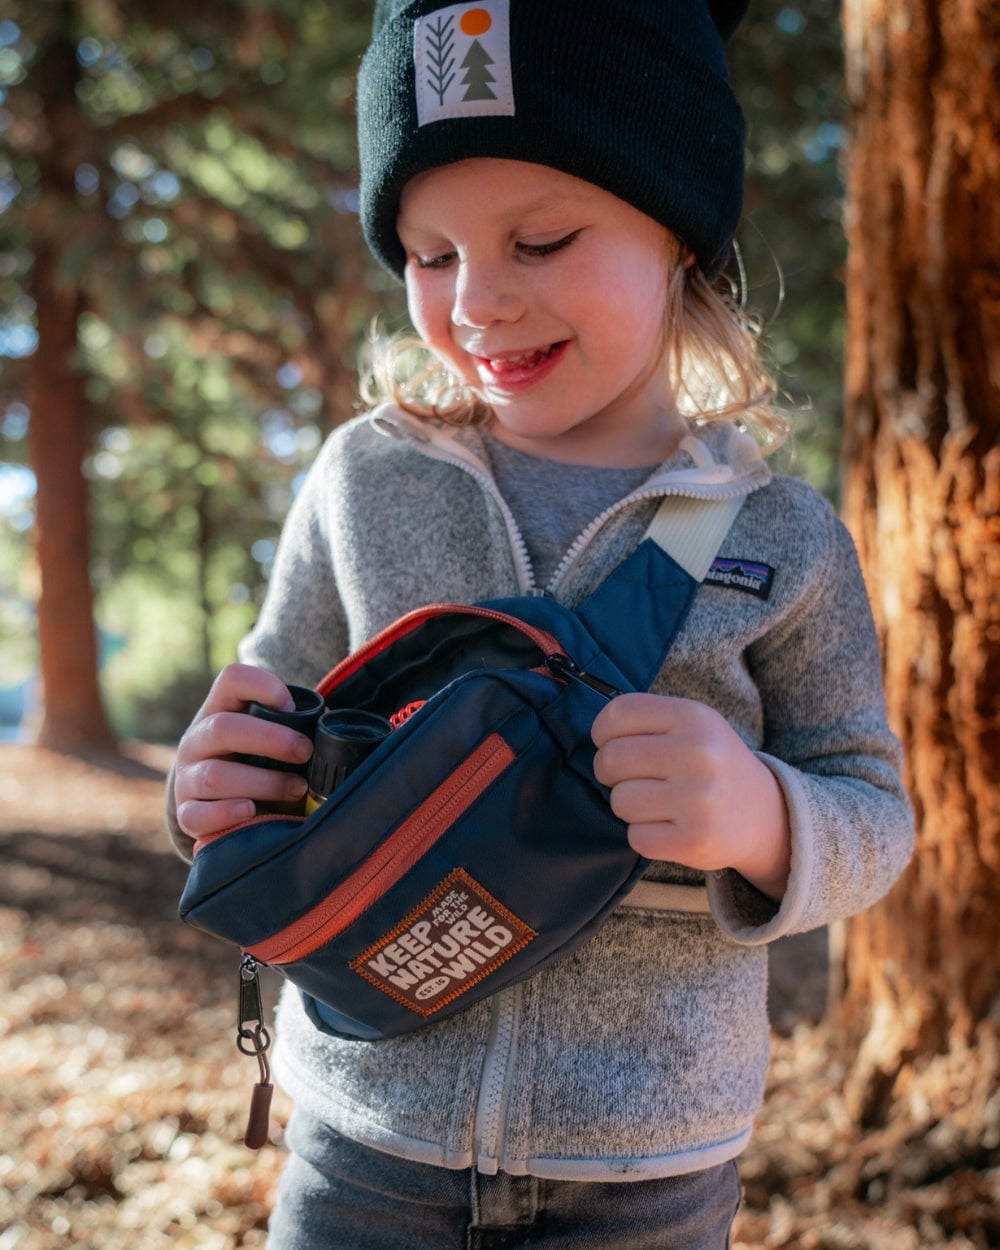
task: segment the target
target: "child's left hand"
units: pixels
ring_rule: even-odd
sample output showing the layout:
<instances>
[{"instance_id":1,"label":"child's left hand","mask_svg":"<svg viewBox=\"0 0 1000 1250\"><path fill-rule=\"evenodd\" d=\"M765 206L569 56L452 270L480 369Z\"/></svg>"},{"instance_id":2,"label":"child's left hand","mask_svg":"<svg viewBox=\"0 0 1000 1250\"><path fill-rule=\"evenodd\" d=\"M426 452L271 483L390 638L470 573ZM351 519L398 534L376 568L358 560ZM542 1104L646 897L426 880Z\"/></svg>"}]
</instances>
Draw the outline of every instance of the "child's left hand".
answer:
<instances>
[{"instance_id":1,"label":"child's left hand","mask_svg":"<svg viewBox=\"0 0 1000 1250\"><path fill-rule=\"evenodd\" d=\"M790 865L790 838L787 813L781 790L772 772L751 751L719 713L697 701L636 692L615 697L595 719L591 735L598 748L593 767L598 780L611 788L611 808L627 824L631 847L647 858L671 861L708 872L731 867L768 896L777 900L784 894Z\"/></svg>"}]
</instances>

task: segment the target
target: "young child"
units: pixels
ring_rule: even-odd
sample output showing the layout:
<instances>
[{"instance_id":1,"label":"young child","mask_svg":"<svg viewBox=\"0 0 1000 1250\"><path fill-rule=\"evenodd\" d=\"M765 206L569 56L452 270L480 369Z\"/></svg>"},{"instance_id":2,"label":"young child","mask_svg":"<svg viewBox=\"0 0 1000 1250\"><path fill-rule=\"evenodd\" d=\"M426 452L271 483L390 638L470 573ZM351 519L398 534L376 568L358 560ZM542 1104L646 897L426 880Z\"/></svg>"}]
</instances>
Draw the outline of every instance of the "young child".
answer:
<instances>
[{"instance_id":1,"label":"young child","mask_svg":"<svg viewBox=\"0 0 1000 1250\"><path fill-rule=\"evenodd\" d=\"M768 1058L766 945L776 937L818 926L868 906L892 884L912 852L911 820L882 703L878 648L853 545L828 505L804 484L772 475L745 425L775 446L782 430L752 338L712 283L728 253L742 201L743 121L727 81L724 42L742 18L743 0L490 0L447 6L435 0L381 0L359 82L362 226L373 253L405 283L413 326L434 363L407 380L397 351L387 365L393 398L335 430L317 460L288 517L263 611L236 664L224 669L180 745L172 786L172 825L178 847L252 816L255 803L301 795L302 779L232 761L234 751L304 762L311 744L289 729L245 715L248 700L288 706L284 683L315 684L337 661L405 612L428 602L472 602L524 592L577 603L635 546L665 495L744 501L652 691L614 698L594 720L595 770L636 849L655 861L646 878L596 937L559 965L437 1024L383 1042L350 1042L320 1032L288 986L279 1009L277 1075L297 1104L269 1247L393 1250L526 1246L722 1250L741 1197L735 1165L760 1104Z\"/></svg>"}]
</instances>

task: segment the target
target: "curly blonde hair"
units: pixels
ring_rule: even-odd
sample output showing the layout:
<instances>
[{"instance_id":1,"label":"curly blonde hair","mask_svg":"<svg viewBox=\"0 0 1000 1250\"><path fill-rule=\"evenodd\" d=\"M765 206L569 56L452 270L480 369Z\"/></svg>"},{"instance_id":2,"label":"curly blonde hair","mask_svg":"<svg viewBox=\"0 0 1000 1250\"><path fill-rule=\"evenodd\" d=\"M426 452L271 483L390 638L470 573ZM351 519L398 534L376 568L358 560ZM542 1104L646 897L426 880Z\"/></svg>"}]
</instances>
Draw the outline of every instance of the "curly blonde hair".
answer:
<instances>
[{"instance_id":1,"label":"curly blonde hair","mask_svg":"<svg viewBox=\"0 0 1000 1250\"><path fill-rule=\"evenodd\" d=\"M668 280L664 316L663 363L678 408L690 422L735 421L756 434L765 455L777 449L789 434L789 422L776 405L777 387L762 359L759 325L746 312L733 284L724 279L711 284L697 267L674 261ZM489 423L494 418L490 406L470 386L454 376L414 332L391 335L373 333L362 375L362 398L371 404L392 400L404 411L422 419L436 419L457 426Z\"/></svg>"}]
</instances>

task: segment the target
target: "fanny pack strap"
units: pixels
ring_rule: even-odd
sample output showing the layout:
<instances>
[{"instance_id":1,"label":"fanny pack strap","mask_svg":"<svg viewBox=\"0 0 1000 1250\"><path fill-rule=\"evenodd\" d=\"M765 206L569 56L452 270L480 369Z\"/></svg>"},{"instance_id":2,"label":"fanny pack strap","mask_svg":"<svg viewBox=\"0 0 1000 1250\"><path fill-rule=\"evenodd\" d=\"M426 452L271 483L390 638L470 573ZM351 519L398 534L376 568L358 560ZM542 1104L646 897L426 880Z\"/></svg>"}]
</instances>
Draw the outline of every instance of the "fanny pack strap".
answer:
<instances>
[{"instance_id":1,"label":"fanny pack strap","mask_svg":"<svg viewBox=\"0 0 1000 1250\"><path fill-rule=\"evenodd\" d=\"M746 497L742 494L734 497L708 500L673 496L664 499L647 529L644 537L652 540L699 583L707 574Z\"/></svg>"},{"instance_id":2,"label":"fanny pack strap","mask_svg":"<svg viewBox=\"0 0 1000 1250\"><path fill-rule=\"evenodd\" d=\"M746 497L742 494L732 498L703 500L669 495L663 500L638 547L575 609L595 639L639 691L651 686L723 541Z\"/></svg>"}]
</instances>

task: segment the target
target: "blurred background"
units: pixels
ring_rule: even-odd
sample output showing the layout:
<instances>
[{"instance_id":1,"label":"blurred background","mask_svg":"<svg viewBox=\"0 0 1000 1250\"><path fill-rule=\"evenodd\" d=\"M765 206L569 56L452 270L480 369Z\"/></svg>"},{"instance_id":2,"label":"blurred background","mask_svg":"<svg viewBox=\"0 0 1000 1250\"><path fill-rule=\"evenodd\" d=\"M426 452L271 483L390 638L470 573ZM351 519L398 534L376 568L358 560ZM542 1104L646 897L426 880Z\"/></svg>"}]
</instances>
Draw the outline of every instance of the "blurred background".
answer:
<instances>
[{"instance_id":1,"label":"blurred background","mask_svg":"<svg viewBox=\"0 0 1000 1250\"><path fill-rule=\"evenodd\" d=\"M129 5L6 0L0 29L0 734L9 739L38 731L39 599L41 577L63 604L43 639L66 710L48 709L47 741L70 749L133 738L169 742L183 730L211 679L252 623L263 592L281 523L299 478L328 430L357 411L356 357L376 313L392 326L404 317L399 289L366 257L357 216L352 80L370 28L371 5L360 0L278 0L208 4L179 0L137 0ZM732 50L733 75L750 124L746 217L740 236L748 304L757 312L797 430L784 462L835 498L838 489L844 299L841 159L844 99L840 25L822 0L757 0Z\"/></svg>"}]
</instances>

